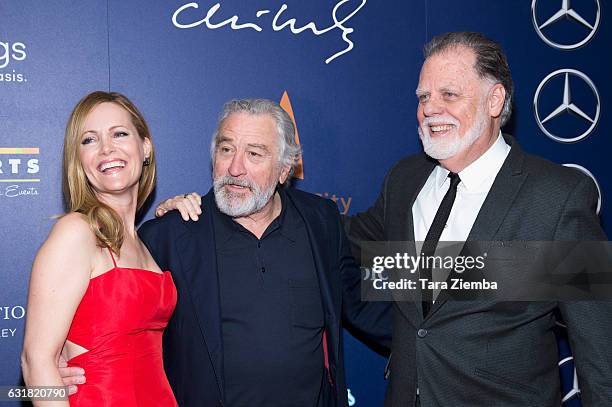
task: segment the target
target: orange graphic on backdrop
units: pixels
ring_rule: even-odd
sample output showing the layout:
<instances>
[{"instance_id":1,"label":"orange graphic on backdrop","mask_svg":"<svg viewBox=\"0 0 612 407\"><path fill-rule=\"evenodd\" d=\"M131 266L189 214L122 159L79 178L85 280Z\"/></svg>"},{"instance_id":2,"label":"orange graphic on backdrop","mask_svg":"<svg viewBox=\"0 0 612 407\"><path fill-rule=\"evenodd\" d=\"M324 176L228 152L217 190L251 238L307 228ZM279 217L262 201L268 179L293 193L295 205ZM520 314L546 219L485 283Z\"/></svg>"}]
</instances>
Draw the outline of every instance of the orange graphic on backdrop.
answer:
<instances>
[{"instance_id":1,"label":"orange graphic on backdrop","mask_svg":"<svg viewBox=\"0 0 612 407\"><path fill-rule=\"evenodd\" d=\"M288 113L292 120L295 127L295 140L298 145L300 145L299 137L296 122L291 104L287 91L285 91L281 97L280 106ZM304 179L304 174L302 158L300 158L298 162L294 171L293 178Z\"/></svg>"}]
</instances>

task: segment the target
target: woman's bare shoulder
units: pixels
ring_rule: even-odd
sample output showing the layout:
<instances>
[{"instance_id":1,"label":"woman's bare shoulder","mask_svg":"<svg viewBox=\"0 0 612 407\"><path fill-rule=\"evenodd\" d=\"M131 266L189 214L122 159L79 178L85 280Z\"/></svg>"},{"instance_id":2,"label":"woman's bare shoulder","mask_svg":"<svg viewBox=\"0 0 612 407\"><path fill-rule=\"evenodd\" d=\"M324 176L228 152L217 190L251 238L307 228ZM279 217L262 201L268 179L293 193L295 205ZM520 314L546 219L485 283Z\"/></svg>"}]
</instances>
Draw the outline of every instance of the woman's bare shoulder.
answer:
<instances>
[{"instance_id":1,"label":"woman's bare shoulder","mask_svg":"<svg viewBox=\"0 0 612 407\"><path fill-rule=\"evenodd\" d=\"M68 254L72 257L79 257L82 255L91 256L97 249L97 243L96 238L85 216L79 213L73 212L65 215L59 218L51 230L48 237L41 247L41 251L46 249Z\"/></svg>"},{"instance_id":2,"label":"woman's bare shoulder","mask_svg":"<svg viewBox=\"0 0 612 407\"><path fill-rule=\"evenodd\" d=\"M50 234L66 235L73 236L80 239L95 239L95 236L91 228L85 215L76 212L72 212L64 215L59 218L53 227Z\"/></svg>"}]
</instances>

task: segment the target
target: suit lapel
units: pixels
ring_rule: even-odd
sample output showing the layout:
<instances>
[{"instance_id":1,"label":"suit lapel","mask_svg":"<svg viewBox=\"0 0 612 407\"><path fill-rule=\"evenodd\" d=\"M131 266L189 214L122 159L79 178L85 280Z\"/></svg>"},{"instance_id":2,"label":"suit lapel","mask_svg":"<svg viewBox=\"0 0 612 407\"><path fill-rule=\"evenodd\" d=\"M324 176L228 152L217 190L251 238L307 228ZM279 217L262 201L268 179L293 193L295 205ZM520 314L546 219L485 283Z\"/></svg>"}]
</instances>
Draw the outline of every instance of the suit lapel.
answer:
<instances>
[{"instance_id":1,"label":"suit lapel","mask_svg":"<svg viewBox=\"0 0 612 407\"><path fill-rule=\"evenodd\" d=\"M389 218L393 219L393 223L388 225L390 229L387 239L391 241L415 241L413 216L412 215L412 207L417 197L435 166L435 162L424 159L409 173L403 174L394 184L393 190L389 191L387 198L389 201Z\"/></svg>"},{"instance_id":2,"label":"suit lapel","mask_svg":"<svg viewBox=\"0 0 612 407\"><path fill-rule=\"evenodd\" d=\"M412 212L413 205L431 173L436 166L435 162L425 159L420 163L413 172L403 175L397 186L388 197L391 207L391 212L390 219L398 219L391 227L391 232L387 238L390 241L404 241L408 242L408 246L405 251L412 256L416 256L414 224ZM398 309L403 313L405 317L411 319L414 314L414 308L417 307L418 315L422 315L422 304L420 300L415 302L396 297ZM393 290L391 295L402 295ZM419 294L418 298L420 298L420 289ZM393 213L397 210L397 214Z\"/></svg>"},{"instance_id":3,"label":"suit lapel","mask_svg":"<svg viewBox=\"0 0 612 407\"><path fill-rule=\"evenodd\" d=\"M333 355L339 355L339 342L340 334L337 310L340 310L341 304L341 297L332 293L332 287L336 287L339 285L331 283L328 273L331 269L329 251L327 243L330 232L325 228L319 215L311 208L303 204L301 200L296 199L292 191L287 188L286 193L298 212L303 218L312 251L314 264L318 278L325 315L327 329L334 329L330 332L333 344Z\"/></svg>"},{"instance_id":4,"label":"suit lapel","mask_svg":"<svg viewBox=\"0 0 612 407\"><path fill-rule=\"evenodd\" d=\"M524 154L516 141L510 135L504 135L506 142L511 146L511 150L504 164L501 168L481 208L466 241L490 242L494 240L497 232L505 220L509 211L513 204L528 174L523 171ZM441 292L430 312L425 319L429 319L448 299L449 295L448 290ZM451 272L448 277L447 281L454 277L458 277L457 273ZM487 246L482 246L485 251Z\"/></svg>"},{"instance_id":5,"label":"suit lapel","mask_svg":"<svg viewBox=\"0 0 612 407\"><path fill-rule=\"evenodd\" d=\"M218 271L216 261L216 250L211 205L214 205L212 192L209 192L203 199L203 213L198 222L188 222L187 225L190 231L177 242L183 271L200 329L214 369L221 394L223 394L223 376L222 369L223 361L220 304Z\"/></svg>"}]
</instances>

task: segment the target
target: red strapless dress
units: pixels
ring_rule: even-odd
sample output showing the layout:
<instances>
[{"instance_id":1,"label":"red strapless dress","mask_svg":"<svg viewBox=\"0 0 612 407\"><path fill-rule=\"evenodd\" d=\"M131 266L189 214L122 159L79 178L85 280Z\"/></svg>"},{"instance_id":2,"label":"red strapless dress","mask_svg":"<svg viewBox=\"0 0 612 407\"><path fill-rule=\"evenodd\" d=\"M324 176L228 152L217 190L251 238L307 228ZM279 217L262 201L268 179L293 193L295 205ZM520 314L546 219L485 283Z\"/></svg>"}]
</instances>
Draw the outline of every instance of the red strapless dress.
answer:
<instances>
[{"instance_id":1,"label":"red strapless dress","mask_svg":"<svg viewBox=\"0 0 612 407\"><path fill-rule=\"evenodd\" d=\"M67 339L89 350L69 360L68 365L85 369L86 383L78 386L78 393L69 397L70 406L178 406L164 372L162 354L162 335L176 304L177 294L170 272L156 273L148 270L117 267L113 257L114 268L109 271L90 280L87 290L75 314Z\"/></svg>"}]
</instances>

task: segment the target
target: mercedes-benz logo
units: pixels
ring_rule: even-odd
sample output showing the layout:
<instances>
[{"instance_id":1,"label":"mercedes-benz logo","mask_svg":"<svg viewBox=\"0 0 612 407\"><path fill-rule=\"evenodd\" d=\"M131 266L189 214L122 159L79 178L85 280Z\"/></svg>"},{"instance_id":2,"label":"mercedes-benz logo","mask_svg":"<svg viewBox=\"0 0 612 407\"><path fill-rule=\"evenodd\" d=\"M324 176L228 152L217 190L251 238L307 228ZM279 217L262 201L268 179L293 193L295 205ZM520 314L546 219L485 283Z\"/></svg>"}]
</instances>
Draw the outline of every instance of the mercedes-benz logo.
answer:
<instances>
[{"instance_id":1,"label":"mercedes-benz logo","mask_svg":"<svg viewBox=\"0 0 612 407\"><path fill-rule=\"evenodd\" d=\"M572 143L580 141L589 135L593 130L597 124L600 114L600 99L598 91L591 79L583 73L574 69L561 69L551 73L543 79L537 88L533 99L536 122L542 131L550 138L561 143ZM548 121L564 113L571 113L583 119L590 124L589 128L581 134L575 137L570 138L562 137L554 134L543 125ZM539 110L539 102L540 94L545 85L553 78L560 75L564 75L564 81L563 98L560 105L542 119ZM583 80L590 88L596 99L596 104L595 113L592 117L585 112L572 102L569 77L574 76Z\"/></svg>"},{"instance_id":2,"label":"mercedes-benz logo","mask_svg":"<svg viewBox=\"0 0 612 407\"><path fill-rule=\"evenodd\" d=\"M570 50L578 48L590 41L595 34L600 23L600 18L601 10L599 0L594 0L596 3L596 15L593 23L591 23L572 8L570 4L570 0L561 0L561 8L544 22L540 24L536 15L536 5L538 0L532 0L532 20L535 30L542 40L552 47L563 50ZM579 42L571 44L563 44L553 41L546 37L542 30L563 18L573 21L585 27L589 30L589 34Z\"/></svg>"},{"instance_id":3,"label":"mercedes-benz logo","mask_svg":"<svg viewBox=\"0 0 612 407\"><path fill-rule=\"evenodd\" d=\"M563 166L572 168L576 169L580 171L591 178L593 181L597 189L598 195L598 200L596 212L598 216L599 215L602 203L602 194L600 186L597 180L593 174L588 170L584 167L580 165L571 163L565 163L567 164L563 164Z\"/></svg>"}]
</instances>

